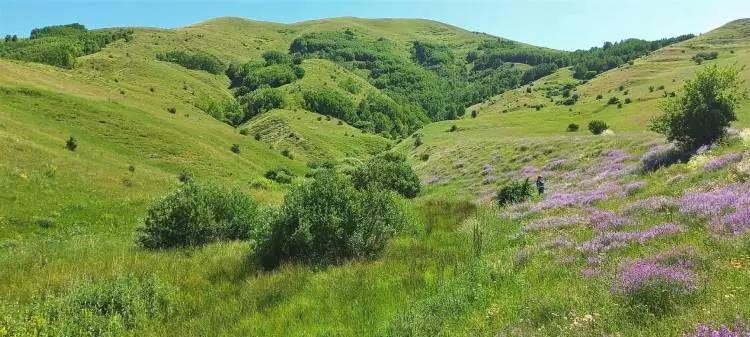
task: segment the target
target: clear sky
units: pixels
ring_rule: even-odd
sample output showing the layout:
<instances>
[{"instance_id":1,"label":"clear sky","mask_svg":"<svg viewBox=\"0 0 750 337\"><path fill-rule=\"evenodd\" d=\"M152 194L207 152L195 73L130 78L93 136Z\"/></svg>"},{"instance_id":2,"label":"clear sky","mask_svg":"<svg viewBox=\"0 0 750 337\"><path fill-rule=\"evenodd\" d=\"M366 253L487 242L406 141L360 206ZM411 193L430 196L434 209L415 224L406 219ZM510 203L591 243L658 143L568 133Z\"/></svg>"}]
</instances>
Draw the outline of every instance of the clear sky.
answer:
<instances>
[{"instance_id":1,"label":"clear sky","mask_svg":"<svg viewBox=\"0 0 750 337\"><path fill-rule=\"evenodd\" d=\"M385 0L221 0L217 1L197 0L182 1L174 0L98 0L0 0L0 34L16 34L27 37L32 28L55 24L78 22L92 28L119 26L145 26L171 28L183 26L219 16L238 16L257 20L287 23L320 18L346 16L373 18L391 17L398 18L424 18L438 20L470 30L484 32L519 41L553 48L571 50L599 45L604 41L612 41L630 37L653 39L691 33L703 33L735 19L750 17L750 0L490 0L407 0L403 1Z\"/></svg>"}]
</instances>

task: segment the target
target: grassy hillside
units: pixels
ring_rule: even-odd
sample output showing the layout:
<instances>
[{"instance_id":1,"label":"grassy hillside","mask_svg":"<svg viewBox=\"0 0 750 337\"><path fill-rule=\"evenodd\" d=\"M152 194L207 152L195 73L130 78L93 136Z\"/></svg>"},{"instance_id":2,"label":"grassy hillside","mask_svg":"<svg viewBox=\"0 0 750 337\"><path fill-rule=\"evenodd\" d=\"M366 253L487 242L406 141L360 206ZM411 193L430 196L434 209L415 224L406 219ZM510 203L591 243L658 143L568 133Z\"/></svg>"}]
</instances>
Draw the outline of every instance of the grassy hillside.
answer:
<instances>
[{"instance_id":1,"label":"grassy hillside","mask_svg":"<svg viewBox=\"0 0 750 337\"><path fill-rule=\"evenodd\" d=\"M351 63L309 57L300 63L306 76L278 88L287 95L287 106L262 113L235 129L200 110L205 102L232 100L229 78L155 59L157 54L177 50L211 53L227 64L258 60L268 50L287 51L293 40L308 33L349 30L365 40L389 39L398 60L409 60L414 40L449 47L459 61L493 37L426 20L326 19L287 25L222 17L177 30L134 28L132 41L114 41L98 52L77 58L73 70L0 59L0 188L0 246L0 337L35 335L35 328L56 323L45 320L58 314L88 322L105 316L107 331L75 331L69 335L192 336L680 336L702 323L733 324L750 320L747 282L750 251L746 232L731 233L716 220L738 209L696 214L691 199L730 196L734 208L746 207L750 132L750 104L741 105L735 136L689 161L649 174L637 173L639 158L665 141L645 128L647 120L658 113L658 104L700 68L713 63L742 66L750 63L750 20L737 21L693 39L664 48L584 82L573 78L573 68L561 68L552 74L468 108L461 120L431 123L399 143L304 109L302 92L325 86L358 104L370 94L387 92ZM393 147L407 156L424 184L420 197L407 203L413 228L396 236L378 259L349 261L325 267L288 264L267 272L249 258L253 243L241 241L178 249L146 250L135 245L136 232L153 200L178 188L180 175L237 188L265 205L280 203L289 186L263 179L266 170L284 167L303 180L309 163L325 160L356 162ZM690 280L688 295L668 299L668 310L655 312L618 291L623 270L638 257L652 264L678 263L666 267ZM491 200L504 182L539 175L547 177L548 195L513 207L500 208ZM609 123L612 133L590 136L585 125L595 118ZM565 85L579 98L573 105L561 105ZM696 53L718 51L718 59L695 63ZM70 135L78 140L75 152L64 147ZM530 69L528 64L508 62L507 68ZM566 132L569 123L580 124L579 132ZM517 43L521 48L554 52ZM623 106L606 102L616 96ZM742 69L742 78L749 79L750 70Z\"/></svg>"}]
</instances>

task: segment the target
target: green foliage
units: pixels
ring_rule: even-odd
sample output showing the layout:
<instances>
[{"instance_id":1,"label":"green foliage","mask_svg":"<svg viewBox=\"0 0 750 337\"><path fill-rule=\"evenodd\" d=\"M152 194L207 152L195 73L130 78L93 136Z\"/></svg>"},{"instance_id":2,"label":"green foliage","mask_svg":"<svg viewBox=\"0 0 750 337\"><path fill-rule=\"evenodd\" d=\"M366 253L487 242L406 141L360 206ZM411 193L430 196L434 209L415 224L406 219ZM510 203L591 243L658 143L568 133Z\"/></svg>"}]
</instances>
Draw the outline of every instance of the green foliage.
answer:
<instances>
[{"instance_id":1,"label":"green foliage","mask_svg":"<svg viewBox=\"0 0 750 337\"><path fill-rule=\"evenodd\" d=\"M233 64L228 67L226 73L230 80L230 88L234 88L236 97L242 96L248 93L264 87L276 88L291 83L304 76L304 70L293 62L293 58L276 51L264 52L264 61L252 61L239 65Z\"/></svg>"},{"instance_id":2,"label":"green foliage","mask_svg":"<svg viewBox=\"0 0 750 337\"><path fill-rule=\"evenodd\" d=\"M385 133L395 138L404 137L421 127L425 120L423 116L417 111L411 110L407 107L401 106L385 95L373 93L369 95L361 101L357 109L357 120L371 123L371 129L376 133ZM358 128L357 121L353 125ZM370 127L368 123L364 127Z\"/></svg>"},{"instance_id":3,"label":"green foliage","mask_svg":"<svg viewBox=\"0 0 750 337\"><path fill-rule=\"evenodd\" d=\"M215 185L187 182L181 188L151 205L147 212L143 227L138 229L139 235L137 239L138 244L145 248L155 249L201 245L215 241L248 239L253 230L258 227L258 208L255 202L248 196L238 191L228 191Z\"/></svg>"},{"instance_id":4,"label":"green foliage","mask_svg":"<svg viewBox=\"0 0 750 337\"><path fill-rule=\"evenodd\" d=\"M233 119L231 124L238 125L243 123L257 115L270 110L284 107L286 99L284 91L273 88L262 88L244 95L237 100L245 112L236 124Z\"/></svg>"},{"instance_id":5,"label":"green foliage","mask_svg":"<svg viewBox=\"0 0 750 337\"><path fill-rule=\"evenodd\" d=\"M352 172L352 179L355 187L361 190L369 188L390 190L398 193L407 198L415 198L421 189L419 178L403 156L388 152L388 153L374 157L362 165Z\"/></svg>"},{"instance_id":6,"label":"green foliage","mask_svg":"<svg viewBox=\"0 0 750 337\"><path fill-rule=\"evenodd\" d=\"M492 69L485 71L468 73L454 58L448 47L417 41L413 43L412 58L403 57L393 42L383 39L372 40L352 36L343 32L326 31L306 34L294 40L291 45L289 51L307 58L324 58L337 62L350 69L364 69L368 71L365 78L403 108L402 112L415 116L420 121L433 120L455 119L467 106L516 86L520 80L521 71L509 69Z\"/></svg>"},{"instance_id":7,"label":"green foliage","mask_svg":"<svg viewBox=\"0 0 750 337\"><path fill-rule=\"evenodd\" d=\"M525 71L522 78L522 84L530 83L536 80L551 74L558 70L558 66L553 63L542 63L531 68ZM527 88L527 92L531 92L531 88Z\"/></svg>"},{"instance_id":8,"label":"green foliage","mask_svg":"<svg viewBox=\"0 0 750 337\"><path fill-rule=\"evenodd\" d=\"M291 56L283 52L279 51L268 51L264 52L262 56L266 63L266 65L284 64L288 65L293 63L293 60Z\"/></svg>"},{"instance_id":9,"label":"green foliage","mask_svg":"<svg viewBox=\"0 0 750 337\"><path fill-rule=\"evenodd\" d=\"M175 51L171 51L163 54L159 54L155 57L161 61L169 62L178 64L186 68L196 70L202 70L214 74L219 74L225 71L226 67L216 56L203 52L196 52L194 53L177 50Z\"/></svg>"},{"instance_id":10,"label":"green foliage","mask_svg":"<svg viewBox=\"0 0 750 337\"><path fill-rule=\"evenodd\" d=\"M684 149L689 150L696 149L701 146L711 144L724 136L731 122L737 120L735 112L742 100L747 99L747 93L743 88L738 69L729 67L728 68L712 65L697 73L694 78L687 81L681 91L681 95L669 100L661 106L663 114L653 119L650 126L651 130L665 135L669 141L677 142Z\"/></svg>"},{"instance_id":11,"label":"green foliage","mask_svg":"<svg viewBox=\"0 0 750 337\"><path fill-rule=\"evenodd\" d=\"M75 67L76 57L92 54L97 52L110 43L122 39L129 41L134 33L130 30L105 30L89 31L81 24L68 24L70 25L51 26L33 29L29 39L20 39L6 36L5 43L0 43L0 57L10 59L41 63L69 69Z\"/></svg>"},{"instance_id":12,"label":"green foliage","mask_svg":"<svg viewBox=\"0 0 750 337\"><path fill-rule=\"evenodd\" d=\"M610 127L603 121L599 120L594 120L589 122L588 127L589 131L594 135L598 135L602 133Z\"/></svg>"},{"instance_id":13,"label":"green foliage","mask_svg":"<svg viewBox=\"0 0 750 337\"><path fill-rule=\"evenodd\" d=\"M71 151L75 151L77 149L78 145L77 140L72 136L70 136L68 140L66 142L66 148Z\"/></svg>"},{"instance_id":14,"label":"green foliage","mask_svg":"<svg viewBox=\"0 0 750 337\"><path fill-rule=\"evenodd\" d=\"M286 184L290 184L294 178L295 175L292 172L285 168L278 168L269 170L265 173L265 177L270 180L276 181L277 183Z\"/></svg>"},{"instance_id":15,"label":"green foliage","mask_svg":"<svg viewBox=\"0 0 750 337\"><path fill-rule=\"evenodd\" d=\"M238 154L240 153L240 145L238 144L233 144L230 148L233 153Z\"/></svg>"},{"instance_id":16,"label":"green foliage","mask_svg":"<svg viewBox=\"0 0 750 337\"><path fill-rule=\"evenodd\" d=\"M4 336L86 336L98 337L127 335L129 331L142 327L150 320L167 317L172 311L172 288L154 276L139 277L134 275L126 275L92 282L88 280L79 282L62 293L49 292L32 298L30 303L22 305L4 302L0 303L0 333Z\"/></svg>"},{"instance_id":17,"label":"green foliage","mask_svg":"<svg viewBox=\"0 0 750 337\"><path fill-rule=\"evenodd\" d=\"M532 196L532 186L528 178L524 179L526 180L513 181L507 184L500 189L497 194L497 199L500 206L504 206L510 204L523 202Z\"/></svg>"},{"instance_id":18,"label":"green foliage","mask_svg":"<svg viewBox=\"0 0 750 337\"><path fill-rule=\"evenodd\" d=\"M568 125L566 130L569 132L577 132L579 129L579 125L574 123L572 123Z\"/></svg>"},{"instance_id":19,"label":"green foliage","mask_svg":"<svg viewBox=\"0 0 750 337\"><path fill-rule=\"evenodd\" d=\"M696 64L702 64L703 61L709 60L713 60L718 58L718 52L713 51L715 52L700 52L693 56L692 59Z\"/></svg>"},{"instance_id":20,"label":"green foliage","mask_svg":"<svg viewBox=\"0 0 750 337\"><path fill-rule=\"evenodd\" d=\"M303 93L305 108L311 111L341 119L352 125L359 120L356 111L354 102L347 96L335 90L326 88L317 88L319 89L308 90Z\"/></svg>"},{"instance_id":21,"label":"green foliage","mask_svg":"<svg viewBox=\"0 0 750 337\"><path fill-rule=\"evenodd\" d=\"M313 264L326 264L339 263L351 258L374 258L382 251L389 239L405 226L406 218L397 197L390 192L371 189L361 191L357 190L348 178L328 170L323 170L312 180L293 188L285 197L283 205L271 218L267 233L259 237L255 253L261 264L268 269L274 268L283 262L299 262Z\"/></svg>"}]
</instances>

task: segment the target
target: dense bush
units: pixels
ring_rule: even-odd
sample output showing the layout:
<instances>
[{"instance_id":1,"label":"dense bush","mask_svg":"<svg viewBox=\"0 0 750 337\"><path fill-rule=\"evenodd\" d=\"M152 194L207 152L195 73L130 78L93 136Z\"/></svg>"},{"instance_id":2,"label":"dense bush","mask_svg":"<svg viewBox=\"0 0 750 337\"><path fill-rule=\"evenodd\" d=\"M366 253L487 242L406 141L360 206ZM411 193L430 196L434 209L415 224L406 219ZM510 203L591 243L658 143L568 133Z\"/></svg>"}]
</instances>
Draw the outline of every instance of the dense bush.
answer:
<instances>
[{"instance_id":1,"label":"dense bush","mask_svg":"<svg viewBox=\"0 0 750 337\"><path fill-rule=\"evenodd\" d=\"M265 173L265 177L270 180L272 180L283 184L287 184L291 183L295 176L291 171L285 168L277 168L269 170Z\"/></svg>"},{"instance_id":2,"label":"dense bush","mask_svg":"<svg viewBox=\"0 0 750 337\"><path fill-rule=\"evenodd\" d=\"M30 302L23 305L0 302L0 333L5 336L120 336L144 326L152 319L168 317L172 309L171 299L173 290L165 283L151 275L145 276L126 275L114 278L95 281L88 280L79 282L62 293L47 293L32 298Z\"/></svg>"},{"instance_id":3,"label":"dense bush","mask_svg":"<svg viewBox=\"0 0 750 337\"><path fill-rule=\"evenodd\" d=\"M350 124L355 123L358 119L354 102L347 96L335 90L326 88L320 88L318 89L308 90L303 93L304 103L306 108L311 111L341 119Z\"/></svg>"},{"instance_id":4,"label":"dense bush","mask_svg":"<svg viewBox=\"0 0 750 337\"><path fill-rule=\"evenodd\" d=\"M284 108L286 99L284 91L273 88L261 88L245 95L239 98L238 101L244 112L244 114L240 120L239 118L237 125L241 124L255 116L273 109Z\"/></svg>"},{"instance_id":5,"label":"dense bush","mask_svg":"<svg viewBox=\"0 0 750 337\"><path fill-rule=\"evenodd\" d=\"M329 170L325 170L316 175L314 179L293 188L285 197L283 205L270 222L268 232L259 238L255 253L261 264L266 268L273 268L286 261L319 264L337 263L354 258L372 258L382 251L389 239L405 226L406 218L397 197L390 192L376 189L357 190L348 178Z\"/></svg>"},{"instance_id":6,"label":"dense bush","mask_svg":"<svg viewBox=\"0 0 750 337\"><path fill-rule=\"evenodd\" d=\"M725 136L727 127L737 119L735 111L747 96L747 92L743 89L743 85L739 75L739 70L734 68L724 68L712 65L697 73L694 78L686 81L680 96L669 100L661 106L663 114L652 120L650 126L652 130L666 136L669 141L675 142L686 150L693 150L703 145L708 145Z\"/></svg>"},{"instance_id":7,"label":"dense bush","mask_svg":"<svg viewBox=\"0 0 750 337\"><path fill-rule=\"evenodd\" d=\"M717 58L718 58L718 52L713 51L715 52L701 52L692 57L692 60L698 64L702 64L703 61L708 60L713 60Z\"/></svg>"},{"instance_id":8,"label":"dense bush","mask_svg":"<svg viewBox=\"0 0 750 337\"><path fill-rule=\"evenodd\" d=\"M83 25L77 24L68 24L70 25L51 26L33 29L29 39L22 39L11 37L4 42L0 44L0 57L25 61L43 63L64 68L73 68L77 57L95 53L108 44L121 39L129 42L132 38L132 30L113 29L92 31L87 30Z\"/></svg>"},{"instance_id":9,"label":"dense bush","mask_svg":"<svg viewBox=\"0 0 750 337\"><path fill-rule=\"evenodd\" d=\"M369 188L384 189L390 190L398 193L407 198L414 198L419 192L421 187L419 179L413 169L404 156L390 153L374 157L352 172L352 179L356 188L362 190Z\"/></svg>"},{"instance_id":10,"label":"dense bush","mask_svg":"<svg viewBox=\"0 0 750 337\"><path fill-rule=\"evenodd\" d=\"M76 139L72 136L70 136L68 140L66 142L66 148L71 151L75 151L77 149L78 145L78 143Z\"/></svg>"},{"instance_id":11,"label":"dense bush","mask_svg":"<svg viewBox=\"0 0 750 337\"><path fill-rule=\"evenodd\" d=\"M590 122L589 121L588 128L592 134L597 135L598 135L602 133L606 130L610 128L609 127L604 121L598 120L594 120Z\"/></svg>"},{"instance_id":12,"label":"dense bush","mask_svg":"<svg viewBox=\"0 0 750 337\"><path fill-rule=\"evenodd\" d=\"M171 51L163 54L159 54L155 57L159 60L178 64L186 68L196 70L202 70L214 74L219 74L225 71L226 67L216 56L203 52L198 52L192 53L178 50L176 51Z\"/></svg>"},{"instance_id":13,"label":"dense bush","mask_svg":"<svg viewBox=\"0 0 750 337\"><path fill-rule=\"evenodd\" d=\"M372 131L381 134L386 134L396 138L404 137L421 127L423 123L428 121L419 111L411 110L407 107L401 106L387 96L380 94L371 94L361 101L357 109L357 119L361 121L371 122ZM355 127L358 124L354 123Z\"/></svg>"},{"instance_id":14,"label":"dense bush","mask_svg":"<svg viewBox=\"0 0 750 337\"><path fill-rule=\"evenodd\" d=\"M532 185L527 177L524 181L513 181L509 183L504 186L498 191L497 196L498 203L502 206L515 203L519 203L524 201L531 197L532 193Z\"/></svg>"},{"instance_id":15,"label":"dense bush","mask_svg":"<svg viewBox=\"0 0 750 337\"><path fill-rule=\"evenodd\" d=\"M177 191L157 201L150 206L144 221L144 227L138 229L139 235L137 241L143 247L152 249L177 247L206 244L213 241L226 240L248 239L251 233L257 226L258 209L256 204L249 196L237 191L229 191L213 185L188 182Z\"/></svg>"},{"instance_id":16,"label":"dense bush","mask_svg":"<svg viewBox=\"0 0 750 337\"><path fill-rule=\"evenodd\" d=\"M572 123L568 125L566 130L569 132L577 132L579 129L579 125L574 123Z\"/></svg>"}]
</instances>

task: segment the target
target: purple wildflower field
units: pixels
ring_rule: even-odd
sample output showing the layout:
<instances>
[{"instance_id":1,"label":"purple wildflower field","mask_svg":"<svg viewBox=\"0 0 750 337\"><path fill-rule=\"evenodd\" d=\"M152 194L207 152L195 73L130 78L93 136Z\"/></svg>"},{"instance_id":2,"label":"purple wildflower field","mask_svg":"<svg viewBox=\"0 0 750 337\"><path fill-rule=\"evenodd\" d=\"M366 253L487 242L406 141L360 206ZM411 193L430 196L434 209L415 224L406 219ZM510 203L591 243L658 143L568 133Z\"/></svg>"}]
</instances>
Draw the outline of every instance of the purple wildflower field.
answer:
<instances>
[{"instance_id":1,"label":"purple wildflower field","mask_svg":"<svg viewBox=\"0 0 750 337\"><path fill-rule=\"evenodd\" d=\"M713 171L721 169L731 164L739 162L743 159L743 153L738 152L736 153L731 153L715 158L707 163L703 167L705 171Z\"/></svg>"},{"instance_id":2,"label":"purple wildflower field","mask_svg":"<svg viewBox=\"0 0 750 337\"><path fill-rule=\"evenodd\" d=\"M583 217L576 215L571 215L567 216L550 217L541 219L530 223L523 227L523 231L527 232L566 228L578 224L582 224L588 222Z\"/></svg>"},{"instance_id":3,"label":"purple wildflower field","mask_svg":"<svg viewBox=\"0 0 750 337\"><path fill-rule=\"evenodd\" d=\"M710 229L718 233L727 233L735 235L742 234L750 230L750 183L736 184L727 186L706 192L701 192L685 193L681 199L679 209L680 213L689 216L698 216L710 221L708 225Z\"/></svg>"},{"instance_id":4,"label":"purple wildflower field","mask_svg":"<svg viewBox=\"0 0 750 337\"><path fill-rule=\"evenodd\" d=\"M590 225L594 228L599 231L603 231L608 230L619 227L629 222L627 219L614 213L614 212L597 209L593 209L590 214L588 220Z\"/></svg>"},{"instance_id":5,"label":"purple wildflower field","mask_svg":"<svg viewBox=\"0 0 750 337\"><path fill-rule=\"evenodd\" d=\"M666 196L654 196L648 198L637 201L625 207L623 211L626 214L631 214L644 211L651 212L665 212L678 207L678 202L674 198Z\"/></svg>"},{"instance_id":6,"label":"purple wildflower field","mask_svg":"<svg viewBox=\"0 0 750 337\"><path fill-rule=\"evenodd\" d=\"M733 326L721 325L717 325L713 322L708 324L704 323L698 324L692 332L684 335L686 337L750 337L750 330L745 325L739 324Z\"/></svg>"},{"instance_id":7,"label":"purple wildflower field","mask_svg":"<svg viewBox=\"0 0 750 337\"><path fill-rule=\"evenodd\" d=\"M681 225L670 223L653 226L645 231L633 232L603 232L594 237L594 238L579 245L578 249L583 252L593 254L606 252L613 249L627 246L632 242L636 241L642 244L649 240L663 236L673 235L686 231L685 227Z\"/></svg>"},{"instance_id":8,"label":"purple wildflower field","mask_svg":"<svg viewBox=\"0 0 750 337\"><path fill-rule=\"evenodd\" d=\"M621 266L619 274L613 286L613 291L617 293L632 294L638 293L645 287L651 286L655 283L662 283L672 287L679 292L688 293L697 289L697 278L695 274L688 269L677 266L668 266L644 259L637 259L639 260L624 262Z\"/></svg>"}]
</instances>

